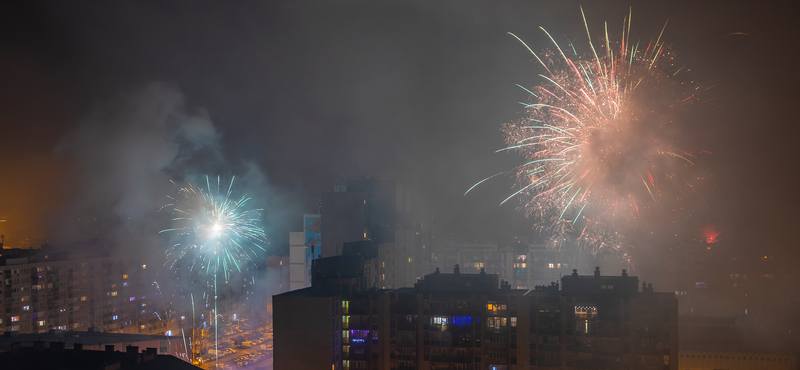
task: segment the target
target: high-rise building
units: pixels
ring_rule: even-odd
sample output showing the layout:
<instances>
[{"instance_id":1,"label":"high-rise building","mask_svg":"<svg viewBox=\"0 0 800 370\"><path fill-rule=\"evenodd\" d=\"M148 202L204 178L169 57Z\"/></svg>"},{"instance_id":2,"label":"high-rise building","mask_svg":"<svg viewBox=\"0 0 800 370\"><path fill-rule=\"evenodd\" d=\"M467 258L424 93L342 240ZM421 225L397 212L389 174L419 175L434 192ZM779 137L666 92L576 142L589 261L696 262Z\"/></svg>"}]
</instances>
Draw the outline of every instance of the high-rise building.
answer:
<instances>
[{"instance_id":1,"label":"high-rise building","mask_svg":"<svg viewBox=\"0 0 800 370\"><path fill-rule=\"evenodd\" d=\"M654 293L652 285L639 287L639 279L624 272L619 276L601 276L598 268L593 275L581 276L575 271L558 282L526 289L513 289L509 283L483 271L476 274L461 273L459 265L450 273L435 272L427 275L412 287L389 289L369 288L366 262L356 255L319 259L314 265L312 287L274 296L275 368L388 369L479 369L504 370L554 368L590 369L677 369L678 324L677 301L673 293Z\"/></svg>"},{"instance_id":2,"label":"high-rise building","mask_svg":"<svg viewBox=\"0 0 800 370\"><path fill-rule=\"evenodd\" d=\"M376 242L379 250L378 261L382 272L377 286L390 288L412 285L416 279L430 272L430 219L422 219L417 220L411 209L410 195L398 181L393 179L374 179L367 177L338 179L334 192L323 193L321 203L321 231L322 257L343 255L345 243L364 241Z\"/></svg>"},{"instance_id":3,"label":"high-rise building","mask_svg":"<svg viewBox=\"0 0 800 370\"><path fill-rule=\"evenodd\" d=\"M149 333L160 329L159 319L152 311L151 299L144 288L151 284L143 283L142 274L147 267L125 259L113 257L92 257L44 248L30 251L6 251L0 259L0 276L3 286L3 293L0 302L0 329L6 332L31 333L43 333L52 330L68 330L85 331L92 327L104 332L133 333Z\"/></svg>"}]
</instances>

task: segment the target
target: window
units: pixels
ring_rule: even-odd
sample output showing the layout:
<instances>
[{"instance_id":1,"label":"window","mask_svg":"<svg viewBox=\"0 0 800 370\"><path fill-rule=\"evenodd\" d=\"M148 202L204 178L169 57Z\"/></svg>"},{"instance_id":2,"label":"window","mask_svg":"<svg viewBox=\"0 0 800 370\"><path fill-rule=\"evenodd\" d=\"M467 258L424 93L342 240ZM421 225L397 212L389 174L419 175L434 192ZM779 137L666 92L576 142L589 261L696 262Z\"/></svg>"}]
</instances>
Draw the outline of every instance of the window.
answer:
<instances>
[{"instance_id":1,"label":"window","mask_svg":"<svg viewBox=\"0 0 800 370\"><path fill-rule=\"evenodd\" d=\"M81 297L80 298L81 301L86 301L87 299L87 297L85 296L83 296Z\"/></svg>"},{"instance_id":2,"label":"window","mask_svg":"<svg viewBox=\"0 0 800 370\"><path fill-rule=\"evenodd\" d=\"M128 279L128 275L127 274L123 274L122 277L124 279Z\"/></svg>"},{"instance_id":3,"label":"window","mask_svg":"<svg viewBox=\"0 0 800 370\"><path fill-rule=\"evenodd\" d=\"M111 292L110 295L113 296L117 296L118 292L114 291L115 292Z\"/></svg>"},{"instance_id":4,"label":"window","mask_svg":"<svg viewBox=\"0 0 800 370\"><path fill-rule=\"evenodd\" d=\"M30 310L30 306L24 306L21 308L25 311L26 311Z\"/></svg>"},{"instance_id":5,"label":"window","mask_svg":"<svg viewBox=\"0 0 800 370\"><path fill-rule=\"evenodd\" d=\"M492 314L496 314L500 312L501 311L505 311L507 306L503 303L492 301L491 301L487 303L487 311L491 311Z\"/></svg>"},{"instance_id":6,"label":"window","mask_svg":"<svg viewBox=\"0 0 800 370\"><path fill-rule=\"evenodd\" d=\"M342 301L342 312L346 314L349 313L349 301Z\"/></svg>"},{"instance_id":7,"label":"window","mask_svg":"<svg viewBox=\"0 0 800 370\"><path fill-rule=\"evenodd\" d=\"M19 321L19 316L12 316L11 318L11 322L15 322Z\"/></svg>"},{"instance_id":8,"label":"window","mask_svg":"<svg viewBox=\"0 0 800 370\"><path fill-rule=\"evenodd\" d=\"M553 263L549 263L548 267L550 268L554 268L554 264Z\"/></svg>"},{"instance_id":9,"label":"window","mask_svg":"<svg viewBox=\"0 0 800 370\"><path fill-rule=\"evenodd\" d=\"M118 315L113 315L112 318L112 320L118 320Z\"/></svg>"},{"instance_id":10,"label":"window","mask_svg":"<svg viewBox=\"0 0 800 370\"><path fill-rule=\"evenodd\" d=\"M349 328L349 322L350 316L342 316L342 328L346 329Z\"/></svg>"},{"instance_id":11,"label":"window","mask_svg":"<svg viewBox=\"0 0 800 370\"><path fill-rule=\"evenodd\" d=\"M511 317L510 320L511 327L516 327L517 325L517 317Z\"/></svg>"},{"instance_id":12,"label":"window","mask_svg":"<svg viewBox=\"0 0 800 370\"><path fill-rule=\"evenodd\" d=\"M43 320L41 320L37 322L38 326L45 326L46 322Z\"/></svg>"},{"instance_id":13,"label":"window","mask_svg":"<svg viewBox=\"0 0 800 370\"><path fill-rule=\"evenodd\" d=\"M507 318L503 317L488 317L486 318L487 324L487 330L499 331L505 329L507 325Z\"/></svg>"},{"instance_id":14,"label":"window","mask_svg":"<svg viewBox=\"0 0 800 370\"><path fill-rule=\"evenodd\" d=\"M574 309L575 317L576 319L583 320L588 319L592 319L596 318L597 314L597 310L595 306L582 306L576 305Z\"/></svg>"}]
</instances>

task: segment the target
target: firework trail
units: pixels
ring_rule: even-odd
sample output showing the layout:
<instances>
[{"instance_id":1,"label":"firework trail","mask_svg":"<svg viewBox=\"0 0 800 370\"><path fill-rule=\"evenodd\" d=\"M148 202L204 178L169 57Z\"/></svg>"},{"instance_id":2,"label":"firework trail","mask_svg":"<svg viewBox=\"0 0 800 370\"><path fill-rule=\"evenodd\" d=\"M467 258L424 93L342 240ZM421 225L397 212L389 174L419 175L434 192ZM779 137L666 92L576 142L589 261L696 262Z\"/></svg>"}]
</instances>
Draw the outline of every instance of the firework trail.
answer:
<instances>
[{"instance_id":1,"label":"firework trail","mask_svg":"<svg viewBox=\"0 0 800 370\"><path fill-rule=\"evenodd\" d=\"M176 274L183 269L205 276L208 287L213 285L215 344L218 338L217 330L218 326L217 293L218 279L228 280L232 272L242 272L257 254L257 250L266 251L261 245L266 239L264 230L261 225L260 209L247 209L247 203L251 198L244 196L238 199L232 197L233 177L225 192L220 192L220 178L217 178L216 189L213 189L207 175L205 189L190 185L179 189L178 197L169 197L175 202L164 206L172 209L174 227L163 230L159 233L176 233L179 241L166 253L169 266ZM218 365L218 346L216 349Z\"/></svg>"},{"instance_id":2,"label":"firework trail","mask_svg":"<svg viewBox=\"0 0 800 370\"><path fill-rule=\"evenodd\" d=\"M526 162L513 169L484 179L468 190L495 176L512 172L517 179L515 192L500 204L518 198L527 216L533 219L536 230L547 235L549 247L560 248L566 243L573 242L595 254L610 252L631 264L631 247L623 235L625 230L635 229L643 211L654 208L661 198L674 196L673 189L681 189L686 185L676 174L683 167L692 165L692 153L677 148L669 113L674 107L695 102L695 86L676 77L681 71L669 47L662 42L663 29L656 40L644 42L630 42L630 14L623 23L621 40L613 41L608 37L608 24L602 45L594 46L584 15L590 53L580 54L571 42L564 49L542 28L557 49L537 54L515 35L546 70L541 76L543 83L531 89L519 86L530 94L523 119L502 126L507 147L497 151L512 151L521 155Z\"/></svg>"}]
</instances>

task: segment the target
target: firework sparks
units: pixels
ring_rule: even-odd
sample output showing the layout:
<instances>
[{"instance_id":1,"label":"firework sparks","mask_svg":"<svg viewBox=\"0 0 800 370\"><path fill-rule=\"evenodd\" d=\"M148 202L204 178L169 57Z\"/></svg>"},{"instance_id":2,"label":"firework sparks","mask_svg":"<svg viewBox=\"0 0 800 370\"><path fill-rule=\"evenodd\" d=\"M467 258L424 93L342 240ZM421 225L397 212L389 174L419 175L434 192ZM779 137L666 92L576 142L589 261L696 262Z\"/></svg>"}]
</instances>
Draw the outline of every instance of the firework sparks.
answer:
<instances>
[{"instance_id":1,"label":"firework sparks","mask_svg":"<svg viewBox=\"0 0 800 370\"><path fill-rule=\"evenodd\" d=\"M224 194L220 189L220 181L217 177L216 191L212 190L208 176L206 176L206 188L197 188L190 184L186 187L180 188L178 197L170 197L174 202L166 207L171 207L174 213L173 222L175 227L163 230L160 233L177 233L180 242L174 244L172 250L167 252L171 268L177 273L180 266L185 266L190 272L196 269L204 270L207 282L213 289L214 332L216 364L219 364L217 294L218 280L227 281L232 271L241 272L246 263L253 263L252 258L256 256L256 250L266 251L261 245L265 240L265 233L261 224L260 209L246 209L247 203L251 198L246 196L236 199L232 198L233 177Z\"/></svg>"},{"instance_id":2,"label":"firework sparks","mask_svg":"<svg viewBox=\"0 0 800 370\"><path fill-rule=\"evenodd\" d=\"M702 236L705 243L712 244L718 242L718 237L722 232L718 230L714 224L708 223L702 230Z\"/></svg>"},{"instance_id":3,"label":"firework sparks","mask_svg":"<svg viewBox=\"0 0 800 370\"><path fill-rule=\"evenodd\" d=\"M497 151L512 151L521 155L526 162L512 170L517 179L516 191L502 202L518 199L527 216L535 220L536 230L549 235L548 244L556 249L572 241L594 253L611 252L630 263L630 247L621 231L634 228L641 213L655 205L671 191L667 188L679 189L687 186L676 175L680 167L692 165L694 154L677 147L669 114L670 109L697 101L693 85L675 78L684 68L677 64L668 46L661 40L664 31L653 41L630 41L630 14L623 23L621 39L610 40L606 26L605 40L595 48L584 16L590 53L580 54L571 42L564 49L542 28L557 50L536 53L516 36L548 73L540 75L544 83L530 89L522 87L532 98L525 105L524 119L502 126L507 146Z\"/></svg>"},{"instance_id":4,"label":"firework sparks","mask_svg":"<svg viewBox=\"0 0 800 370\"><path fill-rule=\"evenodd\" d=\"M265 251L261 245L265 242L265 234L261 224L260 209L246 209L247 203L251 198L246 196L236 199L231 197L234 179L232 179L225 192L221 192L218 177L215 191L206 176L206 189L200 188L190 185L179 189L179 196L170 198L175 202L168 205L174 212L173 223L175 227L163 230L160 233L175 233L180 241L174 244L172 250L168 251L168 259L171 263L171 268L177 267L179 261L187 260L186 267L190 270L199 269L204 270L207 275L222 273L226 280L232 270L241 271L245 264L252 261L258 250Z\"/></svg>"}]
</instances>

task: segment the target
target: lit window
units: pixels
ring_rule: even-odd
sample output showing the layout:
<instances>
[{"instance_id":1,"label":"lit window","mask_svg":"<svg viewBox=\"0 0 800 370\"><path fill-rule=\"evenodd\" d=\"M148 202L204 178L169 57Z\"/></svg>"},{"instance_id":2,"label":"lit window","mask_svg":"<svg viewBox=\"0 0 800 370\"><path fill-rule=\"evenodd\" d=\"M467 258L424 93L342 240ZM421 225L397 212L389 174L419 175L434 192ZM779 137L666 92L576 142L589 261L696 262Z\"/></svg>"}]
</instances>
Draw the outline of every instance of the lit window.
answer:
<instances>
[{"instance_id":1,"label":"lit window","mask_svg":"<svg viewBox=\"0 0 800 370\"><path fill-rule=\"evenodd\" d=\"M346 328L345 329L349 328L349 320L350 316L342 316L342 328Z\"/></svg>"},{"instance_id":2,"label":"lit window","mask_svg":"<svg viewBox=\"0 0 800 370\"><path fill-rule=\"evenodd\" d=\"M492 330L501 330L506 328L507 324L507 318L503 317L487 317L486 319L487 325L487 329Z\"/></svg>"},{"instance_id":3,"label":"lit window","mask_svg":"<svg viewBox=\"0 0 800 370\"><path fill-rule=\"evenodd\" d=\"M349 332L348 330L344 330L343 332L342 330L342 342L344 343L348 343L349 341Z\"/></svg>"},{"instance_id":4,"label":"lit window","mask_svg":"<svg viewBox=\"0 0 800 370\"><path fill-rule=\"evenodd\" d=\"M128 275L127 274L123 274L122 277L124 279L128 279Z\"/></svg>"},{"instance_id":5,"label":"lit window","mask_svg":"<svg viewBox=\"0 0 800 370\"><path fill-rule=\"evenodd\" d=\"M511 317L510 319L510 323L511 327L516 327L517 325L517 317Z\"/></svg>"},{"instance_id":6,"label":"lit window","mask_svg":"<svg viewBox=\"0 0 800 370\"><path fill-rule=\"evenodd\" d=\"M38 326L45 326L46 322L43 320L37 322Z\"/></svg>"},{"instance_id":7,"label":"lit window","mask_svg":"<svg viewBox=\"0 0 800 370\"><path fill-rule=\"evenodd\" d=\"M112 319L115 320L119 319L118 318L118 315L113 315Z\"/></svg>"},{"instance_id":8,"label":"lit window","mask_svg":"<svg viewBox=\"0 0 800 370\"><path fill-rule=\"evenodd\" d=\"M113 293L112 291L110 295L113 296L117 296L117 292L115 290Z\"/></svg>"},{"instance_id":9,"label":"lit window","mask_svg":"<svg viewBox=\"0 0 800 370\"><path fill-rule=\"evenodd\" d=\"M141 267L142 269L146 269L146 265L142 265Z\"/></svg>"},{"instance_id":10,"label":"lit window","mask_svg":"<svg viewBox=\"0 0 800 370\"><path fill-rule=\"evenodd\" d=\"M19 316L12 316L11 318L11 322L15 322L19 321Z\"/></svg>"},{"instance_id":11,"label":"lit window","mask_svg":"<svg viewBox=\"0 0 800 370\"><path fill-rule=\"evenodd\" d=\"M553 263L549 263L548 267L550 268L554 268L554 264Z\"/></svg>"},{"instance_id":12,"label":"lit window","mask_svg":"<svg viewBox=\"0 0 800 370\"><path fill-rule=\"evenodd\" d=\"M24 306L21 308L25 311L26 311L30 310L30 306Z\"/></svg>"},{"instance_id":13,"label":"lit window","mask_svg":"<svg viewBox=\"0 0 800 370\"><path fill-rule=\"evenodd\" d=\"M87 299L87 297L85 296L83 296L79 299L82 301L86 301Z\"/></svg>"},{"instance_id":14,"label":"lit window","mask_svg":"<svg viewBox=\"0 0 800 370\"><path fill-rule=\"evenodd\" d=\"M130 297L129 300L130 301L132 302L135 301L135 297Z\"/></svg>"},{"instance_id":15,"label":"lit window","mask_svg":"<svg viewBox=\"0 0 800 370\"><path fill-rule=\"evenodd\" d=\"M561 263L557 263L557 268L561 268Z\"/></svg>"}]
</instances>

